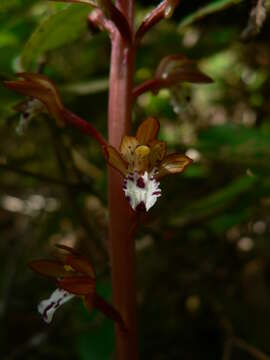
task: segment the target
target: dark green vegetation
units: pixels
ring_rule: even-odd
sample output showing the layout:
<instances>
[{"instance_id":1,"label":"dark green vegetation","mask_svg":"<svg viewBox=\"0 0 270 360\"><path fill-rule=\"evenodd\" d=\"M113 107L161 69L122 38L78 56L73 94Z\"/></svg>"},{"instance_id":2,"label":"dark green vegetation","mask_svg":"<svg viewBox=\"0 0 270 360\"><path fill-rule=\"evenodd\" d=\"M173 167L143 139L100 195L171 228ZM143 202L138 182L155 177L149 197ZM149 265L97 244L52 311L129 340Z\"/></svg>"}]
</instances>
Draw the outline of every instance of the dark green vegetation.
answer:
<instances>
[{"instance_id":1,"label":"dark green vegetation","mask_svg":"<svg viewBox=\"0 0 270 360\"><path fill-rule=\"evenodd\" d=\"M256 34L246 32L252 2L243 0L187 1L183 0L172 19L160 24L146 36L138 53L135 82L139 83L151 77L161 58L170 54L182 53L198 62L201 69L215 80L211 85L191 85L161 91L157 96L146 92L134 105L134 127L148 114L160 118L162 139L166 140L170 151L185 151L197 161L182 175L165 179L162 184L163 195L140 228L137 241L138 303L141 359L225 360L268 359L261 353L270 354L270 161L270 46L269 19ZM108 360L113 352L113 325L98 313L87 314L79 300L64 306L57 314L51 327L40 322L35 305L52 291L55 285L28 271L26 263L30 259L49 256L55 243L63 242L77 246L89 254L97 270L99 293L111 299L108 258L106 254L107 207L106 190L106 166L97 144L70 128L58 129L54 121L43 116L33 119L22 135L18 135L19 116L11 108L21 99L0 86L0 255L1 263L0 286L0 359L43 360L65 359L70 360ZM106 34L92 34L85 22L89 7L33 0L0 0L0 75L2 80L11 79L18 70L35 71L42 62L43 72L56 82L66 106L90 121L106 136L107 81L109 68L110 44ZM140 23L147 11L142 2L136 4L136 25Z\"/></svg>"}]
</instances>

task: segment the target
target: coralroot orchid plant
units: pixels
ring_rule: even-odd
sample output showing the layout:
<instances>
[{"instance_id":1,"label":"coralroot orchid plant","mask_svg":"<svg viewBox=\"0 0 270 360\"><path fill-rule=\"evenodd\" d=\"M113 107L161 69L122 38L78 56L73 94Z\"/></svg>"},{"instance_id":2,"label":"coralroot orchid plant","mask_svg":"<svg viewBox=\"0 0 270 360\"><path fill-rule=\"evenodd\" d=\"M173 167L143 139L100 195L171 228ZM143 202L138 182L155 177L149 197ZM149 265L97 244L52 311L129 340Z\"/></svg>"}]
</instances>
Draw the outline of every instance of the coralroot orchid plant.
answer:
<instances>
[{"instance_id":1,"label":"coralroot orchid plant","mask_svg":"<svg viewBox=\"0 0 270 360\"><path fill-rule=\"evenodd\" d=\"M118 360L138 360L135 269L135 237L138 215L146 214L166 190L160 188L160 179L167 175L181 173L192 162L186 155L175 153L167 155L165 142L158 140L160 124L158 120L152 117L143 120L137 129L136 136L131 136L131 120L132 104L138 96L148 91L157 92L161 89L173 87L183 82L208 83L212 80L197 68L196 64L181 54L170 55L161 61L153 78L135 87L133 83L137 49L146 33L157 23L172 16L174 10L181 0L164 0L146 16L139 28L135 31L133 23L134 14L133 7L134 0L96 0L62 0L62 2L88 4L94 8L89 14L88 21L92 26L108 32L111 40L111 57L108 114L108 141L103 137L90 123L68 110L64 105L54 83L44 75L37 73L19 73L17 79L5 82L7 87L26 96L27 100L19 104L16 108L21 114L23 123L28 122L31 117L40 112L45 112L55 119L60 128L69 124L86 136L90 136L97 141L108 165L108 175L109 181L108 192L110 220L108 234L110 247L108 251L110 258L113 295L113 305L109 304L96 293L96 277L95 272L89 260L71 248L61 245L57 247L66 253L56 260L38 260L29 262L31 269L43 275L52 277L58 286L49 299L41 302L38 309L45 321L50 323L56 309L75 296L81 297L87 309L97 308L115 322L116 356Z\"/></svg>"}]
</instances>

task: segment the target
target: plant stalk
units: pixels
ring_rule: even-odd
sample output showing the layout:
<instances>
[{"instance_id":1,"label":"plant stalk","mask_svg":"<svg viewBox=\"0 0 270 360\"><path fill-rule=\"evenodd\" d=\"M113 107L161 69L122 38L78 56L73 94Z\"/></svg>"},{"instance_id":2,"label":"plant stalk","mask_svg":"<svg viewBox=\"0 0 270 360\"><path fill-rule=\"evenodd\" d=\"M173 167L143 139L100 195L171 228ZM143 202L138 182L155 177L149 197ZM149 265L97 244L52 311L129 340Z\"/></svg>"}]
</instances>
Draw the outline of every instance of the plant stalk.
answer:
<instances>
[{"instance_id":1,"label":"plant stalk","mask_svg":"<svg viewBox=\"0 0 270 360\"><path fill-rule=\"evenodd\" d=\"M136 308L136 274L135 241L136 216L126 200L122 189L123 179L114 169L109 168L109 185L108 189L110 221L109 226L110 255L114 306L121 315L125 325L126 332L119 325L115 324L116 348L116 356L117 360L138 360L138 354L137 327ZM112 37L112 46L110 76L108 127L109 135L109 143L118 150L123 136L129 133L131 125L131 108L135 52L133 44L127 47L126 43L118 32ZM128 20L131 30L133 27L133 0L119 0L115 3Z\"/></svg>"}]
</instances>

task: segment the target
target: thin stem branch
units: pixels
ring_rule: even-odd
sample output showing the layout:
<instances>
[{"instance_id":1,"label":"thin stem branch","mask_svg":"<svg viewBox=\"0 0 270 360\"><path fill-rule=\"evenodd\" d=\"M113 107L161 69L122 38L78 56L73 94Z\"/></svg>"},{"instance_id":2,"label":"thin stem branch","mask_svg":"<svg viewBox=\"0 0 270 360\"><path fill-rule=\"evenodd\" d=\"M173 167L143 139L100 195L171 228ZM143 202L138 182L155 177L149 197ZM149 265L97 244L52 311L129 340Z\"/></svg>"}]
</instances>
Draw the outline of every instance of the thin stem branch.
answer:
<instances>
[{"instance_id":1,"label":"thin stem branch","mask_svg":"<svg viewBox=\"0 0 270 360\"><path fill-rule=\"evenodd\" d=\"M232 339L230 338L226 340L224 345L224 349L222 357L222 360L230 360L232 351L232 344L233 346Z\"/></svg>"},{"instance_id":2,"label":"thin stem branch","mask_svg":"<svg viewBox=\"0 0 270 360\"><path fill-rule=\"evenodd\" d=\"M97 294L95 294L95 296L93 300L93 306L97 309L99 310L106 316L110 319L116 322L117 322L124 332L126 331L123 321L120 314L115 309L115 308L99 295Z\"/></svg>"},{"instance_id":3,"label":"thin stem branch","mask_svg":"<svg viewBox=\"0 0 270 360\"><path fill-rule=\"evenodd\" d=\"M114 23L110 20L106 19L101 9L94 9L88 16L88 21L90 25L101 30L105 30L108 32L111 39L112 40L114 35L117 30L117 29Z\"/></svg>"},{"instance_id":4,"label":"thin stem branch","mask_svg":"<svg viewBox=\"0 0 270 360\"><path fill-rule=\"evenodd\" d=\"M116 6L114 4L111 0L100 0L104 8L105 14L114 23L120 34L126 46L131 46L133 41L133 36L130 24L124 12Z\"/></svg>"},{"instance_id":5,"label":"thin stem branch","mask_svg":"<svg viewBox=\"0 0 270 360\"><path fill-rule=\"evenodd\" d=\"M97 129L91 125L92 124L88 122L69 110L65 108L62 111L63 121L64 119L65 123L70 125L76 128L86 135L88 135L92 137L99 142L99 143L102 147L107 145L106 141Z\"/></svg>"},{"instance_id":6,"label":"thin stem branch","mask_svg":"<svg viewBox=\"0 0 270 360\"><path fill-rule=\"evenodd\" d=\"M178 4L180 0L163 0L158 6L151 11L143 21L139 28L138 29L135 36L135 42L136 46L138 46L141 40L146 33L156 25L156 24L162 20L171 16L174 9Z\"/></svg>"},{"instance_id":7,"label":"thin stem branch","mask_svg":"<svg viewBox=\"0 0 270 360\"><path fill-rule=\"evenodd\" d=\"M139 85L134 88L132 93L133 99L134 100L136 100L137 97L144 93L148 91L153 91L151 92L158 91L162 86L162 84L160 80L158 79L153 78L153 79L148 80Z\"/></svg>"},{"instance_id":8,"label":"thin stem branch","mask_svg":"<svg viewBox=\"0 0 270 360\"><path fill-rule=\"evenodd\" d=\"M233 341L234 346L246 351L256 359L259 360L270 360L270 356L264 353L260 350L253 346L249 344L245 341L244 340L234 336Z\"/></svg>"}]
</instances>

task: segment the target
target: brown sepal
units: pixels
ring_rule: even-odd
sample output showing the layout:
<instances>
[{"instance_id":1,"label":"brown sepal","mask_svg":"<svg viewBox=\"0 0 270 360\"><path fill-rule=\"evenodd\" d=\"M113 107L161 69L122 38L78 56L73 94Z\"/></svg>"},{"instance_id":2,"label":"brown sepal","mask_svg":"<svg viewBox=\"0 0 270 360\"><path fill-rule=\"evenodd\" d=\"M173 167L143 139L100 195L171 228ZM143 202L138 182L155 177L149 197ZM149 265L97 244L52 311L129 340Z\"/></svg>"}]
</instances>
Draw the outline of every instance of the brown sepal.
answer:
<instances>
[{"instance_id":1,"label":"brown sepal","mask_svg":"<svg viewBox=\"0 0 270 360\"><path fill-rule=\"evenodd\" d=\"M73 276L71 277L66 277L58 280L57 282L60 288L61 288L73 294L77 295L82 296L95 293L96 289L96 281L87 276Z\"/></svg>"},{"instance_id":2,"label":"brown sepal","mask_svg":"<svg viewBox=\"0 0 270 360\"><path fill-rule=\"evenodd\" d=\"M64 267L64 264L56 260L34 260L27 263L30 268L30 269L44 276L55 278L66 277L73 276L75 272L71 271L67 271Z\"/></svg>"}]
</instances>

